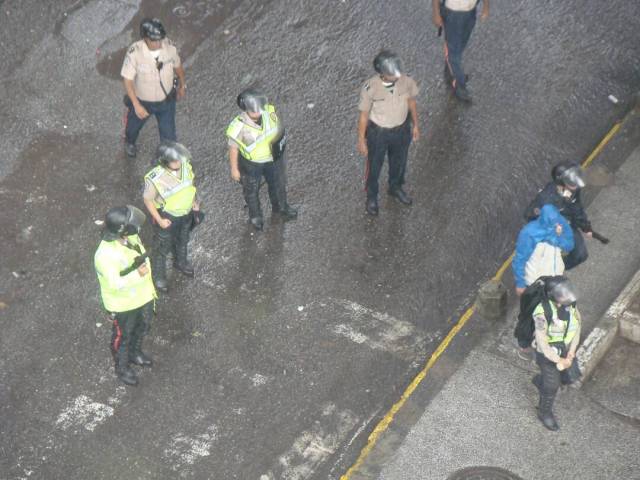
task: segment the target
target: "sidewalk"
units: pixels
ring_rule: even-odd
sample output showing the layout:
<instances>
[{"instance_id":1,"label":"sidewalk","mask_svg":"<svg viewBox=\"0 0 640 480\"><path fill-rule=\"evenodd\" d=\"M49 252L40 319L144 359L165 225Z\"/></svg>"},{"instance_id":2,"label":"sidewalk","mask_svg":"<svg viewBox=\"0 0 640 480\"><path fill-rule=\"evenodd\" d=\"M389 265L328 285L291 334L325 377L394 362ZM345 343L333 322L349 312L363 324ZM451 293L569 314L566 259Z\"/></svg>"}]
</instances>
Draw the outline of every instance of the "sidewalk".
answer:
<instances>
[{"instance_id":1,"label":"sidewalk","mask_svg":"<svg viewBox=\"0 0 640 480\"><path fill-rule=\"evenodd\" d=\"M426 408L377 477L382 480L447 479L460 469L477 466L489 466L505 469L525 480L565 479L640 479L640 372L640 346L618 337L607 355L581 389L565 388L558 395L554 409L562 430L556 433L547 431L536 418L537 391L530 381L537 369L531 360L520 356L514 346L512 332L516 311L512 307L505 321L472 350L462 364ZM584 320L583 341L640 267L640 194L640 147L637 147L616 172L612 183L601 188L587 210L595 228L611 239L611 244L603 246L594 241L589 241L590 258L586 263L568 274L579 290L579 304ZM640 126L638 118L631 118L626 127L637 130ZM425 395L430 382L424 381L415 393ZM376 478L370 474L375 468L369 468L369 474L354 475L353 478ZM478 476L457 478L511 478L478 474ZM510 271L504 276L511 291Z\"/></svg>"}]
</instances>

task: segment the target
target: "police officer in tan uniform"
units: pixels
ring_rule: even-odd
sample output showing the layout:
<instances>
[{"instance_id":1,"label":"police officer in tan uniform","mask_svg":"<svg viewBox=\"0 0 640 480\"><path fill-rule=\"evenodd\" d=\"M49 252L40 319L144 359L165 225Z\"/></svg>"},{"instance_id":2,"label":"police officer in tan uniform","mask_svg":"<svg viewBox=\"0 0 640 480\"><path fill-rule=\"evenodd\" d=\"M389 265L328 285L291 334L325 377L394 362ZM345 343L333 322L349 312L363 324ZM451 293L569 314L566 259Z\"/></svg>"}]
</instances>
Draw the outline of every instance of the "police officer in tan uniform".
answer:
<instances>
[{"instance_id":1,"label":"police officer in tan uniform","mask_svg":"<svg viewBox=\"0 0 640 480\"><path fill-rule=\"evenodd\" d=\"M188 277L194 277L194 269L188 258L188 244L191 230L199 220L200 203L197 196L197 190L194 184L195 175L191 163L191 154L185 146L175 142L163 141L157 149L156 157L157 165L145 175L145 186L143 196L144 203L154 222L154 242L151 257L151 263L153 270L153 281L156 288L163 292L168 292L168 284L166 274L166 257L173 251L175 269Z\"/></svg>"},{"instance_id":2,"label":"police officer in tan uniform","mask_svg":"<svg viewBox=\"0 0 640 480\"><path fill-rule=\"evenodd\" d=\"M166 32L161 22L157 19L144 19L140 25L140 34L142 38L131 46L126 54L121 72L126 90L125 103L128 108L125 132L125 152L130 157L136 157L136 140L141 129L150 115L154 115L158 123L160 140L176 141L175 113L176 107L176 99L184 98L186 89L185 74L176 48L170 40L166 38Z\"/></svg>"},{"instance_id":3,"label":"police officer in tan uniform","mask_svg":"<svg viewBox=\"0 0 640 480\"><path fill-rule=\"evenodd\" d=\"M412 140L418 140L419 134L416 100L418 88L414 80L403 74L399 56L389 51L383 50L375 58L373 64L377 74L369 79L362 88L360 94L358 129L358 151L366 157L366 210L368 214L374 216L378 214L378 180L386 155L389 159L388 194L394 197L403 204L410 205L413 201L403 189L409 147Z\"/></svg>"}]
</instances>

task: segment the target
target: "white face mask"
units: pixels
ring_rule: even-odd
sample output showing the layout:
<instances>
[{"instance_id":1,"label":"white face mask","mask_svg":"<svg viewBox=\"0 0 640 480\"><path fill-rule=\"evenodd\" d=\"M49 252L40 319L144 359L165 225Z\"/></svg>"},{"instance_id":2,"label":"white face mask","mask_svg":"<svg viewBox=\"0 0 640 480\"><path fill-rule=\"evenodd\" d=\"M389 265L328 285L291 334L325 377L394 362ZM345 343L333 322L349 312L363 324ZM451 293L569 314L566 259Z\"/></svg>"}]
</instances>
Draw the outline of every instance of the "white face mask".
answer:
<instances>
[{"instance_id":1,"label":"white face mask","mask_svg":"<svg viewBox=\"0 0 640 480\"><path fill-rule=\"evenodd\" d=\"M571 198L573 193L571 190L565 188L562 193L562 196L565 198Z\"/></svg>"}]
</instances>

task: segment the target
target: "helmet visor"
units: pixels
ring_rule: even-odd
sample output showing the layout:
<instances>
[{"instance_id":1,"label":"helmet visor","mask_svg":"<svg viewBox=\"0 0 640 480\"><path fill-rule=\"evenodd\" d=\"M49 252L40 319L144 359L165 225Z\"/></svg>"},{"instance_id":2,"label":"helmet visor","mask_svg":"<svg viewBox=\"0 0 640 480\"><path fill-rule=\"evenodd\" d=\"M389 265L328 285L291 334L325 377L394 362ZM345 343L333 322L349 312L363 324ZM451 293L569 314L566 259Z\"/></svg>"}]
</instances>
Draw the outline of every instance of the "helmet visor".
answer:
<instances>
[{"instance_id":1,"label":"helmet visor","mask_svg":"<svg viewBox=\"0 0 640 480\"><path fill-rule=\"evenodd\" d=\"M586 185L583 173L581 168L577 166L573 166L565 171L561 176L563 183L569 187L574 188L582 188Z\"/></svg>"},{"instance_id":2,"label":"helmet visor","mask_svg":"<svg viewBox=\"0 0 640 480\"><path fill-rule=\"evenodd\" d=\"M246 109L246 111L251 112L258 113L264 111L268 102L267 101L267 97L262 95L249 95L245 97L244 102Z\"/></svg>"},{"instance_id":3,"label":"helmet visor","mask_svg":"<svg viewBox=\"0 0 640 480\"><path fill-rule=\"evenodd\" d=\"M574 303L577 299L576 294L572 286L568 281L564 281L557 284L552 288L549 294L553 300L560 304L564 306L568 306Z\"/></svg>"},{"instance_id":4,"label":"helmet visor","mask_svg":"<svg viewBox=\"0 0 640 480\"><path fill-rule=\"evenodd\" d=\"M128 235L138 234L140 230L146 219L145 214L141 210L136 207L131 205L127 205L127 220L125 226L125 233Z\"/></svg>"},{"instance_id":5,"label":"helmet visor","mask_svg":"<svg viewBox=\"0 0 640 480\"><path fill-rule=\"evenodd\" d=\"M396 57L389 57L382 60L380 64L380 70L383 75L391 77L400 78L402 74L403 69L401 60Z\"/></svg>"}]
</instances>

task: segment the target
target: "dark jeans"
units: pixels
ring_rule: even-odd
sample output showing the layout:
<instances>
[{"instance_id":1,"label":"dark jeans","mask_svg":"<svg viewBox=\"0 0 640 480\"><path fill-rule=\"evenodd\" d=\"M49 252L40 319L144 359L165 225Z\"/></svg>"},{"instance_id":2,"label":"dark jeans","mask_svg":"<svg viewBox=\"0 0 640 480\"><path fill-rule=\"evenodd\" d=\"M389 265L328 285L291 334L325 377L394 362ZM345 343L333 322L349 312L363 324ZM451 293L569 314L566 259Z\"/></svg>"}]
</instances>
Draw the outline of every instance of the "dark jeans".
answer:
<instances>
[{"instance_id":1,"label":"dark jeans","mask_svg":"<svg viewBox=\"0 0 640 480\"><path fill-rule=\"evenodd\" d=\"M111 350L117 367L125 368L128 364L129 358L134 356L140 350L143 338L150 331L151 319L153 312L153 300L136 309L123 312L117 312L113 321L111 344Z\"/></svg>"},{"instance_id":2,"label":"dark jeans","mask_svg":"<svg viewBox=\"0 0 640 480\"><path fill-rule=\"evenodd\" d=\"M581 232L578 228L572 227L573 234L574 238L574 247L564 259L565 270L569 270L584 262L588 257L588 253L585 242L583 236Z\"/></svg>"},{"instance_id":3,"label":"dark jeans","mask_svg":"<svg viewBox=\"0 0 640 480\"><path fill-rule=\"evenodd\" d=\"M161 216L171 221L171 225L165 229L154 223L154 247L151 256L152 273L154 280L166 280L166 259L170 252L174 254L174 262L180 266L184 266L188 263L187 259L188 245L193 218L191 213L178 217L173 216L163 211L159 211Z\"/></svg>"},{"instance_id":4,"label":"dark jeans","mask_svg":"<svg viewBox=\"0 0 640 480\"><path fill-rule=\"evenodd\" d=\"M258 163L250 161L242 157L239 158L239 169L241 173L241 182L243 189L244 198L249 210L249 214L250 218L257 218L262 217L262 212L259 197L262 176L267 182L269 196L272 207L272 212L277 212L287 207L286 190L286 168L284 155L277 160L264 163Z\"/></svg>"},{"instance_id":5,"label":"dark jeans","mask_svg":"<svg viewBox=\"0 0 640 480\"><path fill-rule=\"evenodd\" d=\"M372 122L368 123L366 134L368 153L366 167L366 186L367 198L377 198L379 187L378 183L384 160L387 155L389 159L389 190L398 189L404 184L408 153L411 140L411 123L408 117L402 125L391 129L383 128Z\"/></svg>"},{"instance_id":6,"label":"dark jeans","mask_svg":"<svg viewBox=\"0 0 640 480\"><path fill-rule=\"evenodd\" d=\"M147 118L141 119L136 115L135 110L132 105L128 110L125 131L125 138L127 143L135 144L140 131L148 119L152 116L156 117L158 125L160 140L167 140L176 141L176 128L175 123L176 99L160 102L149 102L140 100L141 103L150 114Z\"/></svg>"},{"instance_id":7,"label":"dark jeans","mask_svg":"<svg viewBox=\"0 0 640 480\"><path fill-rule=\"evenodd\" d=\"M466 12L452 11L444 7L442 17L444 22L445 44L445 59L447 67L453 78L453 88L459 87L464 88L466 85L464 71L462 65L462 60L463 52L467 45L476 22L476 9Z\"/></svg>"}]
</instances>

